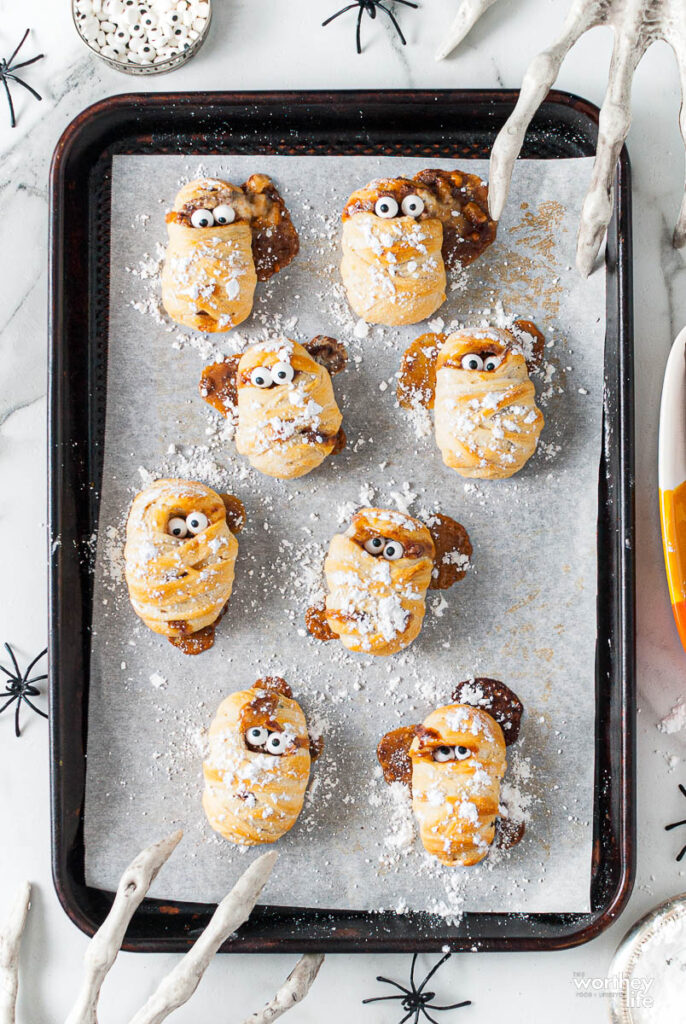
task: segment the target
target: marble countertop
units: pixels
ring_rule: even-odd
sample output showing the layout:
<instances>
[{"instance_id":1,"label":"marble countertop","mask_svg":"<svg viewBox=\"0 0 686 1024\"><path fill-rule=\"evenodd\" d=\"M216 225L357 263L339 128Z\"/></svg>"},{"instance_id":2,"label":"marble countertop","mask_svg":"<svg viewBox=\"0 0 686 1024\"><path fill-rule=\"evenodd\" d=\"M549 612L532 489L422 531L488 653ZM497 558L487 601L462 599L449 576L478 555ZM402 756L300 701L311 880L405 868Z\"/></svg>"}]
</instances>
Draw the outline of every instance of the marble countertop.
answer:
<instances>
[{"instance_id":1,"label":"marble countertop","mask_svg":"<svg viewBox=\"0 0 686 1024\"><path fill-rule=\"evenodd\" d=\"M349 15L323 30L319 22L337 8L336 0L216 0L211 35L200 54L186 67L165 78L128 78L108 69L85 50L72 26L69 0L0 0L0 53L9 54L27 26L33 29L25 56L44 50L47 59L30 69L30 81L45 97L39 105L18 87L13 90L20 124L12 131L0 97L0 293L0 563L3 567L0 641L10 640L25 662L46 640L45 466L48 173L52 151L63 129L81 109L107 95L136 90L249 90L325 88L517 87L529 57L552 37L568 4L562 0L504 0L494 6L454 57L436 65L432 54L457 0L423 0L421 12L399 11L409 44L403 49L382 20L365 23L365 53L354 54L354 21ZM584 979L603 978L616 945L631 924L659 901L686 889L686 863L675 863L680 837L662 827L686 814L677 783L686 783L686 733L660 731L659 724L684 694L686 659L673 624L663 571L656 490L658 407L663 370L671 342L686 321L686 253L676 253L669 244L683 185L684 156L678 127L679 87L676 63L665 44L657 44L638 68L633 91L633 123L628 141L633 168L635 266L637 587L639 700L638 733L638 869L634 895L620 920L595 942L565 953L459 955L444 968L436 986L439 1000L474 999L474 1005L445 1020L474 1021L487 1005L490 1018L548 1022L553 1010L559 1023L607 1021L607 1000L600 994L580 995ZM86 940L60 909L50 878L48 748L46 723L34 716L17 742L7 715L0 722L0 918L19 879L33 880L34 898L23 950L19 1021L35 1023L63 1020L76 991ZM297 1022L365 1020L393 1024L398 1015L389 1007L360 1008L360 999L378 992L376 974L406 979L410 957L329 956L310 998L286 1019ZM217 958L192 1002L174 1016L179 1022L209 1019L241 1020L290 969L292 957ZM128 1020L176 958L171 956L122 954L103 991L100 1024ZM599 103L603 98L611 45L611 32L602 28L585 37L565 63L557 85Z\"/></svg>"}]
</instances>

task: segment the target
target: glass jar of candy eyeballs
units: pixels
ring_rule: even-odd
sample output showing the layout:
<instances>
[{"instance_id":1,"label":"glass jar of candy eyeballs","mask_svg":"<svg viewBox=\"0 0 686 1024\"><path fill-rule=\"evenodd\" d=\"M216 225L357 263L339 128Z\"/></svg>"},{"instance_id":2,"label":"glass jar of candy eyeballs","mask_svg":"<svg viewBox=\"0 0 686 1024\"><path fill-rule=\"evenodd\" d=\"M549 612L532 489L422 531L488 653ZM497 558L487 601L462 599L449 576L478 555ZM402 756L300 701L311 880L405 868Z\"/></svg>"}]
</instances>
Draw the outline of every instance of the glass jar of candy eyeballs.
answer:
<instances>
[{"instance_id":1,"label":"glass jar of candy eyeballs","mask_svg":"<svg viewBox=\"0 0 686 1024\"><path fill-rule=\"evenodd\" d=\"M159 74L170 71L184 64L198 52L207 35L211 19L211 0L72 0L73 19L78 33L89 48L113 69L135 75Z\"/></svg>"}]
</instances>

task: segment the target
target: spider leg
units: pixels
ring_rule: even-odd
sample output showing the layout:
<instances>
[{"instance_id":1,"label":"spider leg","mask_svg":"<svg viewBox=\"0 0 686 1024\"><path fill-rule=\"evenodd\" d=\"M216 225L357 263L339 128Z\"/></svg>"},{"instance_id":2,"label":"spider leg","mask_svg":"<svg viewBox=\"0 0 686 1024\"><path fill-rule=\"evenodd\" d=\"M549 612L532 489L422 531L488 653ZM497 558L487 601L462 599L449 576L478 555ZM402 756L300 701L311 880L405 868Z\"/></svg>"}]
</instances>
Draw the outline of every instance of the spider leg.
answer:
<instances>
[{"instance_id":1,"label":"spider leg","mask_svg":"<svg viewBox=\"0 0 686 1024\"><path fill-rule=\"evenodd\" d=\"M352 3L343 8L327 19L322 23L322 27L324 27L343 14L352 9L357 7L359 5L356 3Z\"/></svg>"},{"instance_id":2,"label":"spider leg","mask_svg":"<svg viewBox=\"0 0 686 1024\"><path fill-rule=\"evenodd\" d=\"M526 132L535 113L556 80L563 59L584 32L597 23L604 0L575 0L566 18L561 34L550 47L537 55L530 63L525 73L516 106L497 136L491 151L489 174L489 209L493 220L499 220L507 199L514 165L523 143Z\"/></svg>"},{"instance_id":3,"label":"spider leg","mask_svg":"<svg viewBox=\"0 0 686 1024\"><path fill-rule=\"evenodd\" d=\"M418 954L416 952L413 956L411 963L410 980L411 988L412 992L417 992L415 980L415 973L416 963L418 958Z\"/></svg>"},{"instance_id":4,"label":"spider leg","mask_svg":"<svg viewBox=\"0 0 686 1024\"><path fill-rule=\"evenodd\" d=\"M439 1024L439 1022L432 1016L428 1013L426 1007L422 1007L422 1012L427 1019L432 1024Z\"/></svg>"},{"instance_id":5,"label":"spider leg","mask_svg":"<svg viewBox=\"0 0 686 1024\"><path fill-rule=\"evenodd\" d=\"M397 1000L406 998L406 996L402 994L396 994L382 997L372 997L361 1000L363 1004L366 1004L380 1001Z\"/></svg>"},{"instance_id":6,"label":"spider leg","mask_svg":"<svg viewBox=\"0 0 686 1024\"><path fill-rule=\"evenodd\" d=\"M400 990L403 994L408 996L413 994L412 992L398 983L390 979L380 976L378 976L376 980L380 982L389 984Z\"/></svg>"},{"instance_id":7,"label":"spider leg","mask_svg":"<svg viewBox=\"0 0 686 1024\"><path fill-rule=\"evenodd\" d=\"M399 24L395 16L391 10L382 3L378 3L378 7L386 13L387 13L399 36L403 45L406 45L406 40Z\"/></svg>"},{"instance_id":8,"label":"spider leg","mask_svg":"<svg viewBox=\"0 0 686 1024\"><path fill-rule=\"evenodd\" d=\"M46 719L48 719L48 714L40 709L34 705L30 699L25 696L24 695L23 699L33 711L37 713Z\"/></svg>"},{"instance_id":9,"label":"spider leg","mask_svg":"<svg viewBox=\"0 0 686 1024\"><path fill-rule=\"evenodd\" d=\"M630 127L631 118L630 107L631 87L634 73L646 47L646 40L632 30L617 36L610 65L607 91L599 114L598 139L591 181L582 209L577 245L576 263L579 271L585 278L591 272L611 217L613 202L613 184L617 161Z\"/></svg>"},{"instance_id":10,"label":"spider leg","mask_svg":"<svg viewBox=\"0 0 686 1024\"><path fill-rule=\"evenodd\" d=\"M678 822L672 823L666 826L665 827L665 831L670 831L675 828L686 825L686 819Z\"/></svg>"},{"instance_id":11,"label":"spider leg","mask_svg":"<svg viewBox=\"0 0 686 1024\"><path fill-rule=\"evenodd\" d=\"M678 863L679 862L683 859L686 854L686 846L684 846L684 847L680 852L676 859Z\"/></svg>"},{"instance_id":12,"label":"spider leg","mask_svg":"<svg viewBox=\"0 0 686 1024\"><path fill-rule=\"evenodd\" d=\"M5 642L4 646L9 654L13 664L17 678L22 679L22 674L19 668L17 660L13 650L9 644ZM5 85L9 94L9 90L5 82ZM4 82L4 76L3 79Z\"/></svg>"},{"instance_id":13,"label":"spider leg","mask_svg":"<svg viewBox=\"0 0 686 1024\"><path fill-rule=\"evenodd\" d=\"M411 1009L406 1016L402 1018L399 1024L404 1024L409 1020L413 1013L415 1013L415 1020L414 1024L418 1024L419 1016L419 1008L415 1009L417 1010Z\"/></svg>"},{"instance_id":14,"label":"spider leg","mask_svg":"<svg viewBox=\"0 0 686 1024\"><path fill-rule=\"evenodd\" d=\"M471 1000L466 1000L458 1003L443 1006L439 1006L435 1004L425 1004L426 1008L439 1010L440 1011L444 1011L471 1005Z\"/></svg>"},{"instance_id":15,"label":"spider leg","mask_svg":"<svg viewBox=\"0 0 686 1024\"><path fill-rule=\"evenodd\" d=\"M22 700L18 699L15 714L15 737L19 738L21 734L19 721L20 717L21 701Z\"/></svg>"},{"instance_id":16,"label":"spider leg","mask_svg":"<svg viewBox=\"0 0 686 1024\"><path fill-rule=\"evenodd\" d=\"M25 82L20 78L9 72L5 73L5 78L8 78L22 86L32 94L38 101L42 101L42 96L31 86Z\"/></svg>"},{"instance_id":17,"label":"spider leg","mask_svg":"<svg viewBox=\"0 0 686 1024\"><path fill-rule=\"evenodd\" d=\"M18 70L29 66L44 58L45 54L40 54L32 58L15 65L8 65L7 70L14 73Z\"/></svg>"},{"instance_id":18,"label":"spider leg","mask_svg":"<svg viewBox=\"0 0 686 1024\"><path fill-rule=\"evenodd\" d=\"M43 674L29 679L24 678L23 682L27 685L31 685L37 682L44 681L49 677L45 674Z\"/></svg>"},{"instance_id":19,"label":"spider leg","mask_svg":"<svg viewBox=\"0 0 686 1024\"><path fill-rule=\"evenodd\" d=\"M683 796L684 795L686 798L686 787L683 786L685 785L679 784L679 788Z\"/></svg>"},{"instance_id":20,"label":"spider leg","mask_svg":"<svg viewBox=\"0 0 686 1024\"><path fill-rule=\"evenodd\" d=\"M11 66L15 58L18 54L27 38L30 30L27 28L21 40L7 62L7 66Z\"/></svg>"},{"instance_id":21,"label":"spider leg","mask_svg":"<svg viewBox=\"0 0 686 1024\"><path fill-rule=\"evenodd\" d=\"M359 11L357 20L356 33L356 48L358 55L362 53L361 42L361 24L364 11L364 7L360 4Z\"/></svg>"},{"instance_id":22,"label":"spider leg","mask_svg":"<svg viewBox=\"0 0 686 1024\"><path fill-rule=\"evenodd\" d=\"M14 693L0 708L0 714L6 710L10 706L12 702L19 699L19 695Z\"/></svg>"},{"instance_id":23,"label":"spider leg","mask_svg":"<svg viewBox=\"0 0 686 1024\"><path fill-rule=\"evenodd\" d=\"M397 0L395 1L404 5L412 8L417 9L419 5L411 0Z\"/></svg>"},{"instance_id":24,"label":"spider leg","mask_svg":"<svg viewBox=\"0 0 686 1024\"><path fill-rule=\"evenodd\" d=\"M451 954L448 952L438 961L430 971L422 983L418 991L421 994L425 987L427 983L443 964L450 958Z\"/></svg>"}]
</instances>

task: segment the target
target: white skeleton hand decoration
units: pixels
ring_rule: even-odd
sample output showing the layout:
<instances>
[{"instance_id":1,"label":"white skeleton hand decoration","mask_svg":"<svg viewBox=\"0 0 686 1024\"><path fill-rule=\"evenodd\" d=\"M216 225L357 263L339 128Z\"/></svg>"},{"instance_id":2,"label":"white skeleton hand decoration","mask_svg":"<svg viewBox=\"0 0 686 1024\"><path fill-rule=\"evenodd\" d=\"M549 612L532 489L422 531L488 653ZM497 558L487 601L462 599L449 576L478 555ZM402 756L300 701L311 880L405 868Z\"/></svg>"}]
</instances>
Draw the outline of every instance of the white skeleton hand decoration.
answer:
<instances>
[{"instance_id":1,"label":"white skeleton hand decoration","mask_svg":"<svg viewBox=\"0 0 686 1024\"><path fill-rule=\"evenodd\" d=\"M223 942L246 921L271 873L277 854L271 851L254 860L216 910L207 927L190 950L161 982L146 1004L134 1017L130 1024L158 1024L192 996L210 962ZM118 954L129 923L157 874L180 841L182 833L178 832L139 853L123 874L109 915L88 946L85 958L85 976L76 1002L67 1020L67 1024L97 1024L97 1008L101 987ZM29 907L30 887L23 882L7 921L0 931L0 1024L15 1024L20 944ZM270 1024L304 998L315 979L324 958L322 954L306 954L299 962L273 998L259 1011L250 1016L243 1024Z\"/></svg>"},{"instance_id":2,"label":"white skeleton hand decoration","mask_svg":"<svg viewBox=\"0 0 686 1024\"><path fill-rule=\"evenodd\" d=\"M680 128L686 145L686 0L573 0L561 33L551 46L534 57L526 70L516 106L494 142L490 163L489 205L492 218L498 221L506 202L513 168L533 116L557 78L563 59L583 33L598 25L612 25L615 35L607 91L600 111L598 144L591 182L582 210L577 247L577 268L585 277L591 272L611 217L615 166L630 126L630 90L635 69L652 42L662 39L670 44L676 56L682 85ZM456 47L495 0L461 0L457 15L436 57L441 60ZM673 244L678 249L686 244L686 191L673 235Z\"/></svg>"}]
</instances>

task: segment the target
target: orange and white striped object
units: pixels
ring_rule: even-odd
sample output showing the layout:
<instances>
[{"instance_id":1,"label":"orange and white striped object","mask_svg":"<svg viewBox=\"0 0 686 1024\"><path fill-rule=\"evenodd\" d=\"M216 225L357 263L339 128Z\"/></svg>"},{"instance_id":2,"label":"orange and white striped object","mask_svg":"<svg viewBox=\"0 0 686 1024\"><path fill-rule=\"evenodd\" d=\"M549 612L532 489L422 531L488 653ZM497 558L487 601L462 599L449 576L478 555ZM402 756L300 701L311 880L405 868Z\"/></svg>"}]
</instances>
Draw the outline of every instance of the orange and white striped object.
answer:
<instances>
[{"instance_id":1,"label":"orange and white striped object","mask_svg":"<svg viewBox=\"0 0 686 1024\"><path fill-rule=\"evenodd\" d=\"M659 468L658 473L661 525L666 572L673 612L682 643L686 650L686 327L674 342L666 367L662 393L659 430Z\"/></svg>"}]
</instances>

